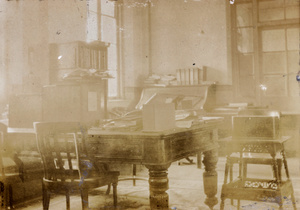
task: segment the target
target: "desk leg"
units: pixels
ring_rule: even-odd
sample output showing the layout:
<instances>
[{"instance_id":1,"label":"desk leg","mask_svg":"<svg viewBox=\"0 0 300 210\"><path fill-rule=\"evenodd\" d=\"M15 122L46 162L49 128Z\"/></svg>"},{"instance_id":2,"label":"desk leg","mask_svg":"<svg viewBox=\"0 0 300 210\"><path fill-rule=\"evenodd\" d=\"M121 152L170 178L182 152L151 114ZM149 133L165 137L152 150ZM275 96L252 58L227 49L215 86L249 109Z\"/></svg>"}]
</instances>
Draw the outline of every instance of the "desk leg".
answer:
<instances>
[{"instance_id":1,"label":"desk leg","mask_svg":"<svg viewBox=\"0 0 300 210\"><path fill-rule=\"evenodd\" d=\"M150 202L150 206L151 210L167 210L169 206L169 197L166 191L169 189L168 180L168 176L167 171L170 165L169 163L168 165L160 166L156 166L146 165L149 171L149 176Z\"/></svg>"},{"instance_id":2,"label":"desk leg","mask_svg":"<svg viewBox=\"0 0 300 210\"><path fill-rule=\"evenodd\" d=\"M207 197L205 201L205 204L211 209L218 203L218 199L216 198L217 190L217 184L218 184L216 168L218 157L217 148L213 150L207 151L203 153L204 155L203 163L205 167L205 172L203 173L203 177L204 191Z\"/></svg>"}]
</instances>

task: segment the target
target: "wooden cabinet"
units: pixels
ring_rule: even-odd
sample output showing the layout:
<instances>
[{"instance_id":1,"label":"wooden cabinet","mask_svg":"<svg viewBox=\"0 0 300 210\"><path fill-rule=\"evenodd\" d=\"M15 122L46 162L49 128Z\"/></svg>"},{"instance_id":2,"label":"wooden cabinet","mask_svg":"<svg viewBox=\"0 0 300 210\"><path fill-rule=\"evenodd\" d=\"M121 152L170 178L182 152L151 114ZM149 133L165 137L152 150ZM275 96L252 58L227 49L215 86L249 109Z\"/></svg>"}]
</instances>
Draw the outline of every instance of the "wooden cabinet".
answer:
<instances>
[{"instance_id":1,"label":"wooden cabinet","mask_svg":"<svg viewBox=\"0 0 300 210\"><path fill-rule=\"evenodd\" d=\"M50 71L49 75L50 79L50 83L56 83L57 81L61 81L64 75L72 72L73 71L82 69L83 70L94 69L100 71L107 71L107 48L109 47L109 43L102 42L98 41L88 43L81 41L77 41L75 42L50 44Z\"/></svg>"},{"instance_id":2,"label":"wooden cabinet","mask_svg":"<svg viewBox=\"0 0 300 210\"><path fill-rule=\"evenodd\" d=\"M92 82L88 81L64 83L53 85L45 86L43 89L43 121L57 122L58 121L78 121L89 124L94 125L98 123L102 120L106 118L107 108L107 80L100 80Z\"/></svg>"}]
</instances>

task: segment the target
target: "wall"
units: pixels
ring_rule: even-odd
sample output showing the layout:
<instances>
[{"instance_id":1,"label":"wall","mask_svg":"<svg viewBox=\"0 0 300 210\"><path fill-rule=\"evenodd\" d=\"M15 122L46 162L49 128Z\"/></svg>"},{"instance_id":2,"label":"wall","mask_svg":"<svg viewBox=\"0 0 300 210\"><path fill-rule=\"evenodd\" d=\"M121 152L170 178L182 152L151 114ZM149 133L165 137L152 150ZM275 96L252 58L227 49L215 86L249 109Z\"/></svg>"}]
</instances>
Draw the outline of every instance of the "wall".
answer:
<instances>
[{"instance_id":1,"label":"wall","mask_svg":"<svg viewBox=\"0 0 300 210\"><path fill-rule=\"evenodd\" d=\"M175 74L177 68L200 67L204 65L208 67L208 80L218 81L221 84L231 84L231 70L228 69L227 54L226 9L225 1L215 0L206 1L188 0L154 0L150 1L142 0L128 0L117 4L122 7L122 26L120 27L121 33L122 53L123 83L125 87L125 97L136 101L139 96L144 79L151 73L162 74Z\"/></svg>"},{"instance_id":2,"label":"wall","mask_svg":"<svg viewBox=\"0 0 300 210\"><path fill-rule=\"evenodd\" d=\"M6 84L6 76L5 67L6 69L5 60L6 55L5 57L6 52L5 47L5 27L6 15L7 15L5 3L4 1L0 1L0 36L3 38L0 38L0 104L3 104L5 100ZM0 106L0 110L2 111L3 107Z\"/></svg>"},{"instance_id":3,"label":"wall","mask_svg":"<svg viewBox=\"0 0 300 210\"><path fill-rule=\"evenodd\" d=\"M230 83L230 74L227 65L225 1L213 0L208 1L190 0L166 0L162 1L156 0L149 1L145 0L127 0L125 1L118 1L117 6L122 8L120 14L122 21L118 28L121 32L120 39L122 56L120 58L122 65L122 82L126 92L125 97L131 99L139 95L143 80L152 72L162 74L174 73L177 68L207 65L209 70L209 79L225 84ZM5 11L5 38L0 39L4 45L7 58L1 58L6 67L7 86L11 87L8 93L38 92L41 85L48 83L48 44L55 42L65 42L77 40L86 40L87 34L86 24L87 20L87 2L79 0L69 1L60 1L56 0L46 1L34 0L30 1L5 1L4 5Z\"/></svg>"},{"instance_id":4,"label":"wall","mask_svg":"<svg viewBox=\"0 0 300 210\"><path fill-rule=\"evenodd\" d=\"M154 0L151 9L151 54L152 62L151 64L153 73L168 74L175 73L176 69L196 66L200 67L204 65L208 67L208 79L219 82L223 84L228 84L231 80L227 67L226 9L225 1L215 0L204 1L202 0L166 0L162 1L158 0Z\"/></svg>"},{"instance_id":5,"label":"wall","mask_svg":"<svg viewBox=\"0 0 300 210\"><path fill-rule=\"evenodd\" d=\"M118 3L118 7L121 7L121 12L120 17L122 21L121 25L119 27L120 33L121 55L120 59L122 64L121 68L123 73L122 78L122 82L124 86L124 91L123 96L127 99L132 101L130 107L134 107L134 104L136 104L143 84L144 79L146 79L149 74L149 64L150 60L149 55L149 7L145 0L127 0L122 3Z\"/></svg>"},{"instance_id":6,"label":"wall","mask_svg":"<svg viewBox=\"0 0 300 210\"><path fill-rule=\"evenodd\" d=\"M62 0L55 0L53 1L48 1L48 12L49 20L48 29L49 43L61 43L75 41L79 40L84 41L86 40L86 36L87 32L86 28L87 18L87 1L75 0L70 1Z\"/></svg>"}]
</instances>

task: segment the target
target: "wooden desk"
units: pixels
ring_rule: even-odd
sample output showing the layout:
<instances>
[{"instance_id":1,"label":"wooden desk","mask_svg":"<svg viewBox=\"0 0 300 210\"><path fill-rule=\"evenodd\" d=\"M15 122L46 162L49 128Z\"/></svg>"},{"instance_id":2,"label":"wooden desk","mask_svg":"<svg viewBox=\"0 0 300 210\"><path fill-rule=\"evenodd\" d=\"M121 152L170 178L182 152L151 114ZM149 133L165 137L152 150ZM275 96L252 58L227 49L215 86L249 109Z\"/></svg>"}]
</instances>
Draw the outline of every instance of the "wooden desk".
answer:
<instances>
[{"instance_id":1,"label":"wooden desk","mask_svg":"<svg viewBox=\"0 0 300 210\"><path fill-rule=\"evenodd\" d=\"M167 192L168 188L168 177L167 172L172 162L179 160L188 156L203 152L205 169L203 176L204 191L207 196L205 203L211 208L219 202L216 197L217 191L217 177L216 166L218 159L217 150L218 146L217 142L218 134L217 126L221 124L222 119L218 120L217 119L204 121L201 123L194 125L190 128L178 128L171 130L159 132L147 132L139 131L129 132L107 131L99 129L89 129L89 137L86 142L89 153L93 157L102 162L111 163L109 162L128 163L132 164L136 163L145 165L149 171L150 209L168 209L169 201ZM12 141L12 145L19 147L18 150L34 149L27 145L35 145L35 135L33 129L19 129L8 129L9 137ZM21 138L21 136L26 136L26 140Z\"/></svg>"},{"instance_id":2,"label":"wooden desk","mask_svg":"<svg viewBox=\"0 0 300 210\"><path fill-rule=\"evenodd\" d=\"M141 131L127 132L107 131L98 129L93 129L89 130L89 137L86 142L89 150L89 154L97 158L101 161L106 162L137 163L145 165L149 171L150 209L168 209L169 198L167 193L168 187L168 177L167 172L172 162L179 160L188 156L203 152L204 156L203 162L205 166L205 170L203 177L204 191L207 196L205 203L211 208L219 202L215 196L217 192L217 178L216 165L218 160L217 151L217 137L218 139L217 126L222 120L213 120L211 121L205 121L190 128L177 128L172 130L160 132L143 132Z\"/></svg>"}]
</instances>

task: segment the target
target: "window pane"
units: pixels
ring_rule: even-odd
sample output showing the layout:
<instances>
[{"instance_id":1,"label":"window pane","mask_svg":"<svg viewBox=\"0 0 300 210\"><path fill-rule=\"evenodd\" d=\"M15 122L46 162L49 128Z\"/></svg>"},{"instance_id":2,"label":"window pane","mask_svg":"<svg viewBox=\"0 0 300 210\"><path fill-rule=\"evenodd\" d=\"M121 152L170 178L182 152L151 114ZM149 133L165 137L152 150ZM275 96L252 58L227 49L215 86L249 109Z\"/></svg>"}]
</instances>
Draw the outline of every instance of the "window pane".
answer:
<instances>
[{"instance_id":1,"label":"window pane","mask_svg":"<svg viewBox=\"0 0 300 210\"><path fill-rule=\"evenodd\" d=\"M117 51L116 44L110 44L110 46L108 48L108 69L111 70L116 70L117 68Z\"/></svg>"},{"instance_id":2,"label":"window pane","mask_svg":"<svg viewBox=\"0 0 300 210\"><path fill-rule=\"evenodd\" d=\"M267 9L274 8L283 7L285 3L283 2L286 0L268 0L262 1L264 0L260 0L259 3L259 9Z\"/></svg>"},{"instance_id":3,"label":"window pane","mask_svg":"<svg viewBox=\"0 0 300 210\"><path fill-rule=\"evenodd\" d=\"M246 55L240 54L239 55L239 59L238 64L239 62L239 67L240 75L243 76L243 75L246 76L254 75L254 71L253 64L254 60L253 59L253 55L251 54Z\"/></svg>"},{"instance_id":4,"label":"window pane","mask_svg":"<svg viewBox=\"0 0 300 210\"><path fill-rule=\"evenodd\" d=\"M290 50L297 50L298 52L299 48L299 28L289 28L291 29L287 29L287 49Z\"/></svg>"},{"instance_id":5,"label":"window pane","mask_svg":"<svg viewBox=\"0 0 300 210\"><path fill-rule=\"evenodd\" d=\"M108 96L111 97L117 97L118 93L118 76L117 71L109 71L109 74L114 77L109 79L108 80Z\"/></svg>"},{"instance_id":6,"label":"window pane","mask_svg":"<svg viewBox=\"0 0 300 210\"><path fill-rule=\"evenodd\" d=\"M253 52L253 29L251 28L239 28L237 31L237 47L238 51L244 53Z\"/></svg>"},{"instance_id":7,"label":"window pane","mask_svg":"<svg viewBox=\"0 0 300 210\"><path fill-rule=\"evenodd\" d=\"M251 97L255 96L255 82L253 74L254 74L253 67L253 55L246 55L240 54L239 57L239 87L240 95L246 97Z\"/></svg>"},{"instance_id":8,"label":"window pane","mask_svg":"<svg viewBox=\"0 0 300 210\"><path fill-rule=\"evenodd\" d=\"M289 19L293 19L298 18L300 17L299 13L300 7L298 6L294 6L292 7L287 7L286 10L286 18Z\"/></svg>"},{"instance_id":9,"label":"window pane","mask_svg":"<svg viewBox=\"0 0 300 210\"><path fill-rule=\"evenodd\" d=\"M299 85L297 81L296 80L295 74L290 74L289 76L288 74L289 90L289 95L292 96L299 96Z\"/></svg>"},{"instance_id":10,"label":"window pane","mask_svg":"<svg viewBox=\"0 0 300 210\"><path fill-rule=\"evenodd\" d=\"M98 40L98 21L97 17L98 17L97 13L91 12L88 13L87 22L87 41L90 42L88 41L93 41Z\"/></svg>"},{"instance_id":11,"label":"window pane","mask_svg":"<svg viewBox=\"0 0 300 210\"><path fill-rule=\"evenodd\" d=\"M259 12L259 21L261 22L266 21L279 20L283 20L284 18L284 8L273 8L269 9L260 9Z\"/></svg>"},{"instance_id":12,"label":"window pane","mask_svg":"<svg viewBox=\"0 0 300 210\"><path fill-rule=\"evenodd\" d=\"M114 17L115 14L113 13L115 12L114 9L114 2L112 1L105 0L101 0L101 14L104 15L105 15L109 16Z\"/></svg>"},{"instance_id":13,"label":"window pane","mask_svg":"<svg viewBox=\"0 0 300 210\"><path fill-rule=\"evenodd\" d=\"M285 49L285 30L283 29L279 29L275 30L271 30L263 31L262 34L262 40L263 50L264 52L273 51L284 51Z\"/></svg>"},{"instance_id":14,"label":"window pane","mask_svg":"<svg viewBox=\"0 0 300 210\"><path fill-rule=\"evenodd\" d=\"M264 53L263 56L263 72L267 74L274 73L282 73L283 76L286 72L286 53L284 52L277 52L275 53Z\"/></svg>"},{"instance_id":15,"label":"window pane","mask_svg":"<svg viewBox=\"0 0 300 210\"><path fill-rule=\"evenodd\" d=\"M237 25L238 27L245 26L252 26L252 4L237 4L236 9L237 21Z\"/></svg>"},{"instance_id":16,"label":"window pane","mask_svg":"<svg viewBox=\"0 0 300 210\"><path fill-rule=\"evenodd\" d=\"M102 31L101 29L102 37L102 41L112 43L116 43L116 20L113 18L106 16L102 16L101 18L102 22L101 20Z\"/></svg>"},{"instance_id":17,"label":"window pane","mask_svg":"<svg viewBox=\"0 0 300 210\"><path fill-rule=\"evenodd\" d=\"M97 9L98 5L98 0L89 0L87 1L88 9L91 13L92 12L97 13L98 11L98 7Z\"/></svg>"},{"instance_id":18,"label":"window pane","mask_svg":"<svg viewBox=\"0 0 300 210\"><path fill-rule=\"evenodd\" d=\"M299 52L294 51L292 52L288 52L288 70L289 74L292 74L294 78L295 82L296 80L296 75L299 68Z\"/></svg>"},{"instance_id":19,"label":"window pane","mask_svg":"<svg viewBox=\"0 0 300 210\"><path fill-rule=\"evenodd\" d=\"M298 6L300 5L300 0L285 0L285 4L287 5L291 5Z\"/></svg>"},{"instance_id":20,"label":"window pane","mask_svg":"<svg viewBox=\"0 0 300 210\"><path fill-rule=\"evenodd\" d=\"M266 92L266 96L277 96L275 97L282 96L286 96L287 94L287 88L286 86L287 78L281 75L279 76L265 76L264 79L264 85L267 87Z\"/></svg>"}]
</instances>

